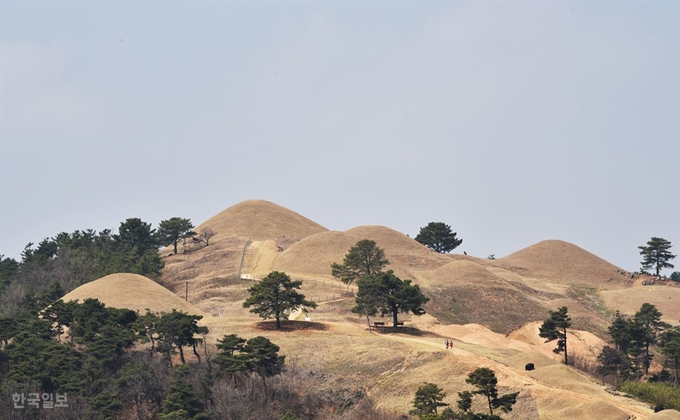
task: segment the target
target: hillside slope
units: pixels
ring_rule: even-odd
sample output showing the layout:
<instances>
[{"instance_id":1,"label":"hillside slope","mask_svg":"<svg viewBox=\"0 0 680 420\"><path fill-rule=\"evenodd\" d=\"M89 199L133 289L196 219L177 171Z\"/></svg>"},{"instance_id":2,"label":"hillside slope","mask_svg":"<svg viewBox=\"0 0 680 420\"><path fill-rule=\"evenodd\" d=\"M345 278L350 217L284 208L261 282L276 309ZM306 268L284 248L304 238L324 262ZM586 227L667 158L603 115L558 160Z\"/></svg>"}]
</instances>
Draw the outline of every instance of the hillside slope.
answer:
<instances>
[{"instance_id":1,"label":"hillside slope","mask_svg":"<svg viewBox=\"0 0 680 420\"><path fill-rule=\"evenodd\" d=\"M495 332L506 333L529 322L544 318L547 311L546 306L525 291L520 290L504 279L495 275L486 268L475 262L467 260L456 260L436 269L424 275L428 280L425 291L431 299L429 306L430 313L443 321L457 324L476 323L485 325Z\"/></svg>"}]
</instances>

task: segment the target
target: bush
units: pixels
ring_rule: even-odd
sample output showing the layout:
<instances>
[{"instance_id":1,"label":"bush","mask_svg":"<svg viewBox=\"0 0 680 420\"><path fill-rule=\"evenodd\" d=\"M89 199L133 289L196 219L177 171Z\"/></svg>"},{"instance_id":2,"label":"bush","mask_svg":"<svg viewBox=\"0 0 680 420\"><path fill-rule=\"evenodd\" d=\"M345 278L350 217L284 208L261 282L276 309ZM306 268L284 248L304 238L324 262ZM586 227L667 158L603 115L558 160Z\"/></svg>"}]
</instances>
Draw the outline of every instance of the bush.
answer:
<instances>
[{"instance_id":1,"label":"bush","mask_svg":"<svg viewBox=\"0 0 680 420\"><path fill-rule=\"evenodd\" d=\"M676 271L670 275L670 279L676 282L679 282L680 284L680 272Z\"/></svg>"},{"instance_id":2,"label":"bush","mask_svg":"<svg viewBox=\"0 0 680 420\"><path fill-rule=\"evenodd\" d=\"M674 386L661 383L647 383L631 381L623 381L618 388L619 391L631 394L646 402L669 409L680 410L680 388Z\"/></svg>"}]
</instances>

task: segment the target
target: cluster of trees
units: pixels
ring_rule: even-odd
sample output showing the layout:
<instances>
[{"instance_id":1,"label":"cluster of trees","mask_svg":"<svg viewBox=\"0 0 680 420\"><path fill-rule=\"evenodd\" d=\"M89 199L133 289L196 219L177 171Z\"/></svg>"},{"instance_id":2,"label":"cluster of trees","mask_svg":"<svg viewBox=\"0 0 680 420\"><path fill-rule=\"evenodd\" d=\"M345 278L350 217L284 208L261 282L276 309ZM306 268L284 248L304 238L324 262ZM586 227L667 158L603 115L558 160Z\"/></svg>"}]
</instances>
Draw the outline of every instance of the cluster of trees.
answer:
<instances>
[{"instance_id":1,"label":"cluster of trees","mask_svg":"<svg viewBox=\"0 0 680 420\"><path fill-rule=\"evenodd\" d=\"M398 326L398 314L410 312L420 316L425 313L423 305L430 300L422 294L418 285L412 285L410 280L403 280L396 276L392 270L385 272L381 271L389 262L385 257L384 251L373 240L361 240L347 252L342 264L334 263L330 266L332 275L348 285L356 282L358 289L356 297L356 306L351 310L355 313L369 317L379 314L383 316L388 314L392 316L394 329Z\"/></svg>"},{"instance_id":2,"label":"cluster of trees","mask_svg":"<svg viewBox=\"0 0 680 420\"><path fill-rule=\"evenodd\" d=\"M160 385L162 377L155 377L149 368L162 368L168 375L172 370L172 356L178 353L185 364L184 347L192 347L199 360L197 348L203 341L207 328L196 324L202 317L179 312L156 314L149 312L142 316L128 309L108 308L97 299L87 299L81 303L57 301L41 312L40 316L0 317L1 332L0 341L0 390L1 394L38 392L53 393L67 393L71 402L88 418L98 419L111 418L122 411L127 403L135 403L137 413L155 412L166 413L165 406L178 396L173 390L178 381L172 381L166 390ZM151 342L150 351L135 351L135 343ZM66 332L68 339L61 339Z\"/></svg>"},{"instance_id":3,"label":"cluster of trees","mask_svg":"<svg viewBox=\"0 0 680 420\"><path fill-rule=\"evenodd\" d=\"M481 366L469 374L466 382L474 387L474 391L466 391L458 392L459 399L457 403L458 411L451 409L448 403L443 402L447 394L437 385L433 383L424 383L417 390L412 404L414 408L409 414L416 415L422 420L502 420L498 414L494 414L494 410L499 410L504 413L509 413L516 403L519 392L510 393L498 396L497 379L493 370ZM473 399L475 395L484 397L490 414L472 411L473 405ZM437 412L440 407L445 407L441 413Z\"/></svg>"},{"instance_id":4,"label":"cluster of trees","mask_svg":"<svg viewBox=\"0 0 680 420\"><path fill-rule=\"evenodd\" d=\"M52 238L47 238L37 244L28 243L22 252L20 262L0 254L0 313L7 315L16 315L23 311L34 312L37 307L43 308L51 302L43 299L51 296L50 290L55 288L65 293L81 285L109 274L125 272L138 274L157 279L162 273L164 263L159 252L159 247L173 245L176 254L179 242L192 238L207 245L215 233L211 230L206 229L197 234L193 229L193 225L189 219L174 217L160 222L158 229L153 229L151 225L138 218L130 218L121 223L116 234L107 229L100 232L91 229L77 230L71 233L63 232Z\"/></svg>"},{"instance_id":5,"label":"cluster of trees","mask_svg":"<svg viewBox=\"0 0 680 420\"><path fill-rule=\"evenodd\" d=\"M640 380L644 375L648 375L655 350L665 356L664 366L672 369L673 375L669 374L665 369L652 380L666 381L678 386L680 379L680 327L673 327L661 320L662 314L655 306L649 303L644 303L632 317L625 316L617 310L608 331L612 339L612 344L603 347L597 358L598 362L597 372L602 375L603 383L608 375L615 375L615 379L634 380ZM564 363L569 364L567 347L568 338L567 329L571 327L571 319L568 314L568 307L562 307L555 311L549 311L549 316L539 328L539 336L546 338L546 342L556 341L557 345L553 352L564 354Z\"/></svg>"},{"instance_id":6,"label":"cluster of trees","mask_svg":"<svg viewBox=\"0 0 680 420\"><path fill-rule=\"evenodd\" d=\"M664 356L664 366L672 369L672 375L665 369L651 379L655 380L672 382L675 386L679 384L680 372L680 327L673 327L661 320L662 313L652 304L644 303L641 307L632 317L628 317L617 311L608 331L612 339L612 344L604 347L598 356L598 371L602 376L603 382L608 375L614 375L615 379L634 380L640 380L643 376L648 374L656 350Z\"/></svg>"},{"instance_id":7,"label":"cluster of trees","mask_svg":"<svg viewBox=\"0 0 680 420\"><path fill-rule=\"evenodd\" d=\"M54 411L60 416L100 420L123 417L144 420L154 417L163 420L226 418L257 418L277 420L287 414L289 419L299 419L298 414L322 419L324 413L356 412L350 419L370 418L379 419L385 418L364 395L355 395L349 404L341 404L329 394L315 390L302 373L285 373L285 356L278 355L279 347L268 339L260 336L245 339L233 334L222 337L215 348L206 344L208 328L198 324L201 317L180 312L140 314L126 309L109 308L96 299L86 299L83 303L57 301L41 312L40 316L24 314L19 317L0 317L0 399L12 402L12 394L57 393L68 395L68 407ZM11 404L0 404L0 418L14 418L18 413L25 418L48 418L53 411L34 408L14 409ZM187 363L186 350L193 352L195 363ZM273 380L284 374L289 376L280 380Z\"/></svg>"}]
</instances>

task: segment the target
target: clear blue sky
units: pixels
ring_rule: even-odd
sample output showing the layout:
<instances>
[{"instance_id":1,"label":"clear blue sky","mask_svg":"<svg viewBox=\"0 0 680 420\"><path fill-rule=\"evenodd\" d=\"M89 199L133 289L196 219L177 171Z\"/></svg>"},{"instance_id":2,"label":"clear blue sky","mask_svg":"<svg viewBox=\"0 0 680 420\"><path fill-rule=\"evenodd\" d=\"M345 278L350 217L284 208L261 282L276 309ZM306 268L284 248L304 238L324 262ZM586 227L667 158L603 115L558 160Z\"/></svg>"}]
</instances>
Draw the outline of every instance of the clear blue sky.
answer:
<instances>
[{"instance_id":1,"label":"clear blue sky","mask_svg":"<svg viewBox=\"0 0 680 420\"><path fill-rule=\"evenodd\" d=\"M414 2L360 1L316 2L0 1L0 254L18 258L24 244L73 230L115 228L129 216L155 224L172 216L189 217L196 224L245 199L265 199L290 208L336 231L366 224L382 224L413 236L429 221L445 221L465 240L457 252L500 257L547 238L570 241L628 270L639 269L638 247L655 235L668 239L680 250L680 1L505 2Z\"/></svg>"}]
</instances>

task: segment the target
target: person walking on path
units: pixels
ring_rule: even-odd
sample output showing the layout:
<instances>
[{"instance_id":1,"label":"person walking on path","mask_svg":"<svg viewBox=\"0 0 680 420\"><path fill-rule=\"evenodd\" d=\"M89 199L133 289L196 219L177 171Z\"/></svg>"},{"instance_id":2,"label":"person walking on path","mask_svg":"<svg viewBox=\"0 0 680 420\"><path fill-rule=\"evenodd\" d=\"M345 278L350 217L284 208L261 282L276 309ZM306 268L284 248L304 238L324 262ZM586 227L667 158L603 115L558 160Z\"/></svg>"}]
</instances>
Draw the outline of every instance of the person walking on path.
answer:
<instances>
[{"instance_id":1,"label":"person walking on path","mask_svg":"<svg viewBox=\"0 0 680 420\"><path fill-rule=\"evenodd\" d=\"M449 342L449 345L450 349L453 349L453 342L452 338Z\"/></svg>"},{"instance_id":2,"label":"person walking on path","mask_svg":"<svg viewBox=\"0 0 680 420\"><path fill-rule=\"evenodd\" d=\"M450 348L449 347L449 342L447 338L446 343L446 349Z\"/></svg>"}]
</instances>

